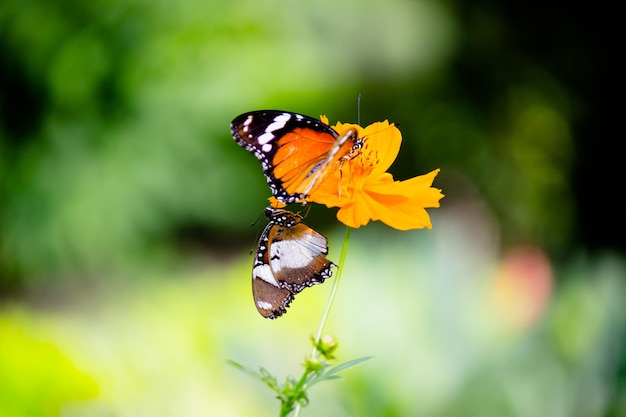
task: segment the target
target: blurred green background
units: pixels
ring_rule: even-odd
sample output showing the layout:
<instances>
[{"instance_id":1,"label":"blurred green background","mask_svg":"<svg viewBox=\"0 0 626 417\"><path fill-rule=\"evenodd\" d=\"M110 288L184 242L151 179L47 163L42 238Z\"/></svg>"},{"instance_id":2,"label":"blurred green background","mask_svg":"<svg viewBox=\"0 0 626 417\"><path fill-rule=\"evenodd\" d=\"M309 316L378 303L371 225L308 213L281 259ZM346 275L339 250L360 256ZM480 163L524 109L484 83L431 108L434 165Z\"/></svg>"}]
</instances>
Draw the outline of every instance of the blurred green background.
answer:
<instances>
[{"instance_id":1,"label":"blurred green background","mask_svg":"<svg viewBox=\"0 0 626 417\"><path fill-rule=\"evenodd\" d=\"M617 192L621 191L616 130L617 43L605 12L581 4L476 0L197 1L161 2L148 1L2 0L0 18L0 417L53 416L276 416L279 407L270 390L226 365L228 358L252 367L264 366L279 376L298 375L331 285L316 286L299 294L286 316L276 321L263 320L254 309L250 291L251 250L259 226L249 227L264 209L268 190L258 162L231 140L228 123L239 113L273 107L350 123L357 120L356 96L361 93L361 124L387 119L399 125L405 140L392 172L400 180L442 168L434 185L445 193L441 209L431 210L433 230L399 232L375 223L354 231L338 296L327 329L340 339L339 361L374 355L374 359L345 372L345 379L316 386L302 416L626 416L626 302L625 222ZM329 236L330 258L337 261L344 232L329 209L314 206L306 222Z\"/></svg>"}]
</instances>

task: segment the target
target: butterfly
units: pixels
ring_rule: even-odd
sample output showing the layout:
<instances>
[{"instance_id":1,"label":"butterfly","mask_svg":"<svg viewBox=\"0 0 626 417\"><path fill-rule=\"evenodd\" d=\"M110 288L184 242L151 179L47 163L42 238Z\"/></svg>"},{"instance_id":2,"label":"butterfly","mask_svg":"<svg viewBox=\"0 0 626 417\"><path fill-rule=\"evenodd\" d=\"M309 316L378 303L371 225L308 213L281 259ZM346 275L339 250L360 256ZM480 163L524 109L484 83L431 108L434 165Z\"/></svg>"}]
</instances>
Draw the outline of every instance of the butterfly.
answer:
<instances>
[{"instance_id":1,"label":"butterfly","mask_svg":"<svg viewBox=\"0 0 626 417\"><path fill-rule=\"evenodd\" d=\"M302 216L287 210L270 207L266 207L265 214L270 221L261 234L254 260L252 275L252 288L255 305L260 314L267 318L274 319L285 313L295 295L307 287L321 283L332 275L331 267L335 265L326 257L328 250L326 237L311 228L302 222Z\"/></svg>"},{"instance_id":2,"label":"butterfly","mask_svg":"<svg viewBox=\"0 0 626 417\"><path fill-rule=\"evenodd\" d=\"M238 116L231 122L231 132L236 142L247 150L254 154L261 164L268 183L274 197L283 203L305 202L308 195L323 178L341 167L343 161L352 157L363 146L363 140L357 137L356 129L351 129L342 135L321 121L304 115L285 111L269 110L262 110L245 113Z\"/></svg>"}]
</instances>

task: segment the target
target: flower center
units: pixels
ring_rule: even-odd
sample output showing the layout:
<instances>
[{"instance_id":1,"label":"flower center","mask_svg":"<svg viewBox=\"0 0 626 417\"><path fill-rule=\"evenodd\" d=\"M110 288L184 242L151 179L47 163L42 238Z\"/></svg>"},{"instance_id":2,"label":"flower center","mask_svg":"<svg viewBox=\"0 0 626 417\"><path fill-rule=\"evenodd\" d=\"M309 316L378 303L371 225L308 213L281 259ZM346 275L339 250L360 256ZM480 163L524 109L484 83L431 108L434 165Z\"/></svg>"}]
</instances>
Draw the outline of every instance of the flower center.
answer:
<instances>
[{"instance_id":1,"label":"flower center","mask_svg":"<svg viewBox=\"0 0 626 417\"><path fill-rule=\"evenodd\" d=\"M358 156L358 161L352 164L352 170L353 174L357 177L365 177L372 173L375 167L379 164L380 160L378 156L378 151L374 149L373 151L370 146L368 141L365 142Z\"/></svg>"}]
</instances>

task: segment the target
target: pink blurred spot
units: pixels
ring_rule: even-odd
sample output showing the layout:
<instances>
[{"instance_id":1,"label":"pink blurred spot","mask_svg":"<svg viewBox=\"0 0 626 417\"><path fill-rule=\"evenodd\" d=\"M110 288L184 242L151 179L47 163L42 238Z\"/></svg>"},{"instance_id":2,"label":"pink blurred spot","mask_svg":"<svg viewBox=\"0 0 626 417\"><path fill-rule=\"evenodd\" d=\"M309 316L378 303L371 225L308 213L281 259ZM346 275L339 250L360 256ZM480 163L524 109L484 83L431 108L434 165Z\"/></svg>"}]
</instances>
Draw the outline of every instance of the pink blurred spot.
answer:
<instances>
[{"instance_id":1,"label":"pink blurred spot","mask_svg":"<svg viewBox=\"0 0 626 417\"><path fill-rule=\"evenodd\" d=\"M540 248L533 246L527 246L514 249L504 256L498 268L494 284L494 292L496 307L506 326L515 331L524 331L533 326L541 317L547 307L552 293L553 283L553 274L550 261Z\"/></svg>"}]
</instances>

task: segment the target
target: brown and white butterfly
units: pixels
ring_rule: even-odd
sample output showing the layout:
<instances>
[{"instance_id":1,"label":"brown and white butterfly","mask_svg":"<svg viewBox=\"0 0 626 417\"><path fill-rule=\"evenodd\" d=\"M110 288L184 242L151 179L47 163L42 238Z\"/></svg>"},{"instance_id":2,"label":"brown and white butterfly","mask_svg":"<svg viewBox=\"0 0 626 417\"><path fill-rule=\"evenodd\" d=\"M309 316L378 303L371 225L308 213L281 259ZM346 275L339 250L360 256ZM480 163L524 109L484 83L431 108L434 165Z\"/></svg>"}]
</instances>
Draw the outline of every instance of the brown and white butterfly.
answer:
<instances>
[{"instance_id":1,"label":"brown and white butterfly","mask_svg":"<svg viewBox=\"0 0 626 417\"><path fill-rule=\"evenodd\" d=\"M284 209L267 207L264 214L270 219L259 240L252 271L252 286L255 305L260 314L267 318L274 319L285 313L294 296L305 288L321 283L332 275L331 268L334 264L326 257L328 250L326 237L302 222L303 216Z\"/></svg>"}]
</instances>

